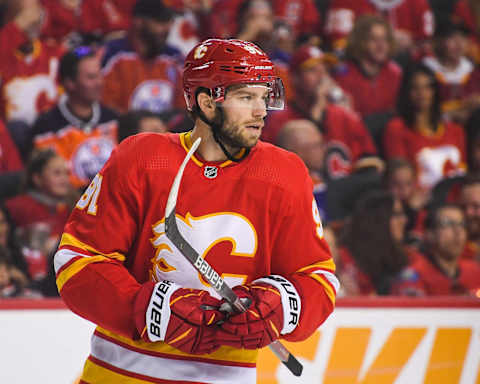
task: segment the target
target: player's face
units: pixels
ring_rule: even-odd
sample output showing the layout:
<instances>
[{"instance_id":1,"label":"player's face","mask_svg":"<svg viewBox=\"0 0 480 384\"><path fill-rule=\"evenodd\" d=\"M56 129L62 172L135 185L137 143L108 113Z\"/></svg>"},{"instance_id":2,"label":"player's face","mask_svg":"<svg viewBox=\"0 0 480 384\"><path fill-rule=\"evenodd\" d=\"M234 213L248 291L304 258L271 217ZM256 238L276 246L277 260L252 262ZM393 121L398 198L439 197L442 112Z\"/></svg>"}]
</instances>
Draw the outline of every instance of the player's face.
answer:
<instances>
[{"instance_id":1,"label":"player's face","mask_svg":"<svg viewBox=\"0 0 480 384\"><path fill-rule=\"evenodd\" d=\"M37 186L50 195L57 197L66 197L70 191L69 170L67 164L63 158L56 156L51 159L44 168L37 179Z\"/></svg>"},{"instance_id":2,"label":"player's face","mask_svg":"<svg viewBox=\"0 0 480 384\"><path fill-rule=\"evenodd\" d=\"M100 60L95 57L88 57L80 62L78 66L77 78L75 83L77 94L83 99L88 102L94 102L100 100L103 80L101 72Z\"/></svg>"},{"instance_id":3,"label":"player's face","mask_svg":"<svg viewBox=\"0 0 480 384\"><path fill-rule=\"evenodd\" d=\"M480 184L473 184L463 188L461 195L461 201L466 219L467 223L467 227L470 238L475 239L480 238Z\"/></svg>"},{"instance_id":4,"label":"player's face","mask_svg":"<svg viewBox=\"0 0 480 384\"><path fill-rule=\"evenodd\" d=\"M220 139L226 144L235 148L251 148L256 144L261 135L264 124L264 119L267 114L266 108L269 89L265 86L260 85L258 86L247 86L233 89L228 91L222 105L224 113L224 122L220 132Z\"/></svg>"},{"instance_id":5,"label":"player's face","mask_svg":"<svg viewBox=\"0 0 480 384\"><path fill-rule=\"evenodd\" d=\"M435 233L435 246L444 259L453 260L459 257L465 246L467 237L464 216L461 210L453 207L448 207L440 210L437 214Z\"/></svg>"},{"instance_id":6,"label":"player's face","mask_svg":"<svg viewBox=\"0 0 480 384\"><path fill-rule=\"evenodd\" d=\"M389 57L389 48L388 35L385 26L380 24L372 25L369 35L365 43L365 49L367 58L378 64L381 64L387 61Z\"/></svg>"},{"instance_id":7,"label":"player's face","mask_svg":"<svg viewBox=\"0 0 480 384\"><path fill-rule=\"evenodd\" d=\"M429 111L433 103L434 91L432 83L432 79L427 75L420 72L413 76L410 93L411 100L417 111L420 112Z\"/></svg>"}]
</instances>

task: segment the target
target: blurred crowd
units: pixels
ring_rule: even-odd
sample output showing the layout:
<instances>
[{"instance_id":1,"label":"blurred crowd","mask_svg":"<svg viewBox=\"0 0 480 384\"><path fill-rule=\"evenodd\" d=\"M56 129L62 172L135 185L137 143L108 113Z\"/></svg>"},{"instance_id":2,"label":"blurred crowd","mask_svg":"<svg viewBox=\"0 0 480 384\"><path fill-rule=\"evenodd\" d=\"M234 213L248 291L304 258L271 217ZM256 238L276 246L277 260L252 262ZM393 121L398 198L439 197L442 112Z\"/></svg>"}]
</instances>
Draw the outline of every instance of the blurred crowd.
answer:
<instances>
[{"instance_id":1,"label":"blurred crowd","mask_svg":"<svg viewBox=\"0 0 480 384\"><path fill-rule=\"evenodd\" d=\"M65 222L79 197L122 139L140 132L185 132L194 126L186 113L182 82L183 58L196 43L210 37L237 38L257 43L273 60L286 88L287 109L269 114L261 139L297 153L304 161L314 182L314 192L342 286L341 295L466 295L480 297L480 0L0 0L0 298L57 296L52 261Z\"/></svg>"}]
</instances>

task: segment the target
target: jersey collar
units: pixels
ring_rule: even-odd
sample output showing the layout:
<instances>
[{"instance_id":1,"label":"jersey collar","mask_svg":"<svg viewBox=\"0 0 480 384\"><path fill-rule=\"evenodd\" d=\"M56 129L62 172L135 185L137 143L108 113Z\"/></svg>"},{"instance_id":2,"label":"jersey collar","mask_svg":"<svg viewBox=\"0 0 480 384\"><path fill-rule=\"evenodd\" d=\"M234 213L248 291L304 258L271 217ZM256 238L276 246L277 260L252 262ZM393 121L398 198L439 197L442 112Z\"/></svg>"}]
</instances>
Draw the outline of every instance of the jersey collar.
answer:
<instances>
[{"instance_id":1,"label":"jersey collar","mask_svg":"<svg viewBox=\"0 0 480 384\"><path fill-rule=\"evenodd\" d=\"M199 167L203 167L206 163L211 164L215 164L219 167L222 168L230 165L235 162L227 160L218 164L220 162L206 162L199 159L195 154L191 156L193 162L199 166ZM180 133L180 142L186 153L190 149L192 145L191 132ZM236 156L235 154L235 158L240 158L245 154L245 150L243 147Z\"/></svg>"}]
</instances>

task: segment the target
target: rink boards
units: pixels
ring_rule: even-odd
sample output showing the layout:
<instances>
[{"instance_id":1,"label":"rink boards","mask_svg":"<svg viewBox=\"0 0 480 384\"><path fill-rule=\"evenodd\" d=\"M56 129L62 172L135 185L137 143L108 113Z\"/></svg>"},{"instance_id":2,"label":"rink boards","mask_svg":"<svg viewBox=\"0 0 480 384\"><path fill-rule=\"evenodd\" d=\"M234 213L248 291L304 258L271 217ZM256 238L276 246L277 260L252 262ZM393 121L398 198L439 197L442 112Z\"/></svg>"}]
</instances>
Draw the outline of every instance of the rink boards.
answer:
<instances>
[{"instance_id":1,"label":"rink boards","mask_svg":"<svg viewBox=\"0 0 480 384\"><path fill-rule=\"evenodd\" d=\"M288 347L304 365L304 372L301 378L294 378L267 348L261 352L258 367L258 384L293 384L297 383L344 384L480 384L480 301L457 298L410 300L393 298L381 299L340 299L333 315L308 340L298 343L285 343ZM89 340L94 326L66 310L60 300L16 301L0 301L0 362L0 383L75 383L89 350Z\"/></svg>"}]
</instances>

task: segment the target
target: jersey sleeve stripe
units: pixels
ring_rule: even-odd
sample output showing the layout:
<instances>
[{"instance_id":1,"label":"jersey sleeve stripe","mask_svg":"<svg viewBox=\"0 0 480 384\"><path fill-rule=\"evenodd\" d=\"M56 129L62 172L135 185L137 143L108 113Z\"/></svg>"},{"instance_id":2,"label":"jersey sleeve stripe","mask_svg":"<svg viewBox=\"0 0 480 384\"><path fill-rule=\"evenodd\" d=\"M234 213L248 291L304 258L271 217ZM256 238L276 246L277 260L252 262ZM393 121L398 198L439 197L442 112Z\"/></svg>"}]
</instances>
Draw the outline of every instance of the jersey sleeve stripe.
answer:
<instances>
[{"instance_id":1,"label":"jersey sleeve stripe","mask_svg":"<svg viewBox=\"0 0 480 384\"><path fill-rule=\"evenodd\" d=\"M340 283L336 276L332 273L327 271L322 270L318 270L311 273L316 274L320 274L324 276L329 282L333 287L335 291L337 294L340 288Z\"/></svg>"},{"instance_id":2,"label":"jersey sleeve stripe","mask_svg":"<svg viewBox=\"0 0 480 384\"><path fill-rule=\"evenodd\" d=\"M325 290L326 293L333 305L335 305L336 298L336 294L335 290L331 284L322 276L320 276L316 274L310 274L309 276L321 284Z\"/></svg>"},{"instance_id":3,"label":"jersey sleeve stripe","mask_svg":"<svg viewBox=\"0 0 480 384\"><path fill-rule=\"evenodd\" d=\"M92 253L96 255L100 255L111 259L115 259L122 262L125 261L125 256L119 252L105 253L98 250L82 242L72 235L68 233L63 233L60 243L59 248L61 248L64 246L71 246L81 250L84 250ZM80 255L83 256L85 255Z\"/></svg>"},{"instance_id":4,"label":"jersey sleeve stripe","mask_svg":"<svg viewBox=\"0 0 480 384\"><path fill-rule=\"evenodd\" d=\"M112 261L104 256L95 256L91 257L83 256L72 263L67 267L62 270L58 275L56 279L57 287L60 292L65 283L89 264L97 262ZM65 250L61 250L56 254L55 258L60 254L72 251ZM81 256L72 252L72 256L71 258Z\"/></svg>"},{"instance_id":5,"label":"jersey sleeve stripe","mask_svg":"<svg viewBox=\"0 0 480 384\"><path fill-rule=\"evenodd\" d=\"M302 272L308 273L312 273L312 271L308 271L308 270L312 270L319 269L328 271L332 273L334 273L336 268L334 262L332 258L329 258L329 259L312 264L297 270L297 273Z\"/></svg>"}]
</instances>

